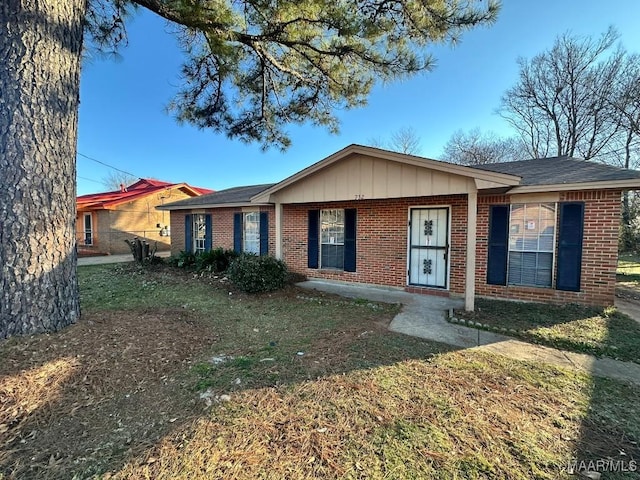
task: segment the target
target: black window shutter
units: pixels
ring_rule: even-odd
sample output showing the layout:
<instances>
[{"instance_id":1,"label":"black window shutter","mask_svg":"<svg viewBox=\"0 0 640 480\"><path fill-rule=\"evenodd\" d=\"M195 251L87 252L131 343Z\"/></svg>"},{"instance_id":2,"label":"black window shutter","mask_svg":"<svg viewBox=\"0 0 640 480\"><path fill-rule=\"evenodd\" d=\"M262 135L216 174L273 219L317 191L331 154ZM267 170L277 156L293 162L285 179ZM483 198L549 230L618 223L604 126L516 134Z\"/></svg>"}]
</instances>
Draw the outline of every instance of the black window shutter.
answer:
<instances>
[{"instance_id":1,"label":"black window shutter","mask_svg":"<svg viewBox=\"0 0 640 480\"><path fill-rule=\"evenodd\" d=\"M308 210L308 268L317 269L319 264L319 210Z\"/></svg>"},{"instance_id":2,"label":"black window shutter","mask_svg":"<svg viewBox=\"0 0 640 480\"><path fill-rule=\"evenodd\" d=\"M243 220L242 213L234 213L234 235L233 239L234 247L233 247L236 252L241 253L242 251L242 232Z\"/></svg>"},{"instance_id":3,"label":"black window shutter","mask_svg":"<svg viewBox=\"0 0 640 480\"><path fill-rule=\"evenodd\" d=\"M260 223L259 227L260 243L260 255L268 255L269 246L269 231L268 216L268 212L260 212L260 216L259 221Z\"/></svg>"},{"instance_id":4,"label":"black window shutter","mask_svg":"<svg viewBox=\"0 0 640 480\"><path fill-rule=\"evenodd\" d=\"M206 214L205 217L205 251L210 251L212 248L212 215L210 214Z\"/></svg>"},{"instance_id":5,"label":"black window shutter","mask_svg":"<svg viewBox=\"0 0 640 480\"><path fill-rule=\"evenodd\" d=\"M487 263L487 284L500 285L506 285L507 275L508 239L509 209L509 205L490 205L489 222L488 254Z\"/></svg>"},{"instance_id":6,"label":"black window shutter","mask_svg":"<svg viewBox=\"0 0 640 480\"><path fill-rule=\"evenodd\" d=\"M185 238L184 247L185 245L184 251L188 253L193 252L192 245L193 242L192 237L192 215L186 213L185 218Z\"/></svg>"},{"instance_id":7,"label":"black window shutter","mask_svg":"<svg viewBox=\"0 0 640 480\"><path fill-rule=\"evenodd\" d=\"M560 210L559 221L556 287L558 290L575 291L580 291L582 250L583 234L584 202L568 202L559 204Z\"/></svg>"},{"instance_id":8,"label":"black window shutter","mask_svg":"<svg viewBox=\"0 0 640 480\"><path fill-rule=\"evenodd\" d=\"M357 213L357 209L345 209L345 213L344 217L345 225L344 250L344 270L350 272L356 272L356 235Z\"/></svg>"}]
</instances>

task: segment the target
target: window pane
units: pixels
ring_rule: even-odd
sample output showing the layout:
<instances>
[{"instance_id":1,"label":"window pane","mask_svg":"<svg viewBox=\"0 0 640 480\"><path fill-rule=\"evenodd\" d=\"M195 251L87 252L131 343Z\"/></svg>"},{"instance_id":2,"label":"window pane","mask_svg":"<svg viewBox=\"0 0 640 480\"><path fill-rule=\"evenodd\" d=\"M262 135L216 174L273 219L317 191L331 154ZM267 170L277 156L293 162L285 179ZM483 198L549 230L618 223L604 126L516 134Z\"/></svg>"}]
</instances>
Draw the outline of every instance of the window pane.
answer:
<instances>
[{"instance_id":1,"label":"window pane","mask_svg":"<svg viewBox=\"0 0 640 480\"><path fill-rule=\"evenodd\" d=\"M539 241L539 250L542 251L553 252L553 241L554 239L553 235L541 235Z\"/></svg>"},{"instance_id":2,"label":"window pane","mask_svg":"<svg viewBox=\"0 0 640 480\"><path fill-rule=\"evenodd\" d=\"M521 250L526 251L534 251L538 250L538 235L534 235L526 234L523 240L523 245Z\"/></svg>"},{"instance_id":3,"label":"window pane","mask_svg":"<svg viewBox=\"0 0 640 480\"><path fill-rule=\"evenodd\" d=\"M243 252L250 253L259 254L259 212L248 212L243 214L244 225L243 240Z\"/></svg>"},{"instance_id":4,"label":"window pane","mask_svg":"<svg viewBox=\"0 0 640 480\"><path fill-rule=\"evenodd\" d=\"M551 287L552 275L553 253L510 252L509 256L508 277L508 284L513 285L540 286L547 287Z\"/></svg>"},{"instance_id":5,"label":"window pane","mask_svg":"<svg viewBox=\"0 0 640 480\"><path fill-rule=\"evenodd\" d=\"M509 252L508 275L508 284L513 285L518 285L522 284L522 253L518 252Z\"/></svg>"},{"instance_id":6,"label":"window pane","mask_svg":"<svg viewBox=\"0 0 640 480\"><path fill-rule=\"evenodd\" d=\"M321 210L320 218L321 268L332 268L343 269L344 265L344 210L340 209L332 209L330 210Z\"/></svg>"},{"instance_id":7,"label":"window pane","mask_svg":"<svg viewBox=\"0 0 640 480\"><path fill-rule=\"evenodd\" d=\"M538 286L543 286L550 287L552 282L552 277L553 253L537 253L537 273L535 283Z\"/></svg>"},{"instance_id":8,"label":"window pane","mask_svg":"<svg viewBox=\"0 0 640 480\"><path fill-rule=\"evenodd\" d=\"M84 244L87 245L92 245L92 221L91 214L85 214L84 217Z\"/></svg>"},{"instance_id":9,"label":"window pane","mask_svg":"<svg viewBox=\"0 0 640 480\"><path fill-rule=\"evenodd\" d=\"M344 245L336 245L326 244L322 245L321 260L321 266L324 268L330 268L343 269L344 265Z\"/></svg>"},{"instance_id":10,"label":"window pane","mask_svg":"<svg viewBox=\"0 0 640 480\"><path fill-rule=\"evenodd\" d=\"M513 204L511 208L508 271L508 284L515 285L544 286L549 288L552 284L553 258L555 235L556 211L556 205L552 203L543 203L539 204Z\"/></svg>"},{"instance_id":11,"label":"window pane","mask_svg":"<svg viewBox=\"0 0 640 480\"><path fill-rule=\"evenodd\" d=\"M193 214L193 248L194 253L205 252L205 238L206 234L205 215L203 214Z\"/></svg>"}]
</instances>

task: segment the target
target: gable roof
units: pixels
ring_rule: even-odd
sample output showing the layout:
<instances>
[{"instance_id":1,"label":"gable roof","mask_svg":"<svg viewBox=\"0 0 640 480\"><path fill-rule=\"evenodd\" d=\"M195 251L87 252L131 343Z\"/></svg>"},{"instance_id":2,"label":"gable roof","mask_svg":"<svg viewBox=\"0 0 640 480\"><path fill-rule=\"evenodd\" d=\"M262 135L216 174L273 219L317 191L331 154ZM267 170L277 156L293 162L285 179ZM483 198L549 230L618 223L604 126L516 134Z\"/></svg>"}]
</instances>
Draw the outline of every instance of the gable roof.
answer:
<instances>
[{"instance_id":1,"label":"gable roof","mask_svg":"<svg viewBox=\"0 0 640 480\"><path fill-rule=\"evenodd\" d=\"M512 193L542 191L594 188L640 188L640 171L625 169L609 165L566 156L479 165L474 167L478 169L521 176L522 180L519 187L513 188Z\"/></svg>"},{"instance_id":2,"label":"gable roof","mask_svg":"<svg viewBox=\"0 0 640 480\"><path fill-rule=\"evenodd\" d=\"M251 203L251 198L268 188L272 187L275 184L262 184L258 185L254 185L235 187L196 197L186 199L156 207L158 210L177 210L197 208L213 208L256 205Z\"/></svg>"},{"instance_id":3,"label":"gable roof","mask_svg":"<svg viewBox=\"0 0 640 480\"><path fill-rule=\"evenodd\" d=\"M192 195L197 196L213 192L213 190L197 187L192 187L185 183L170 183L152 179L142 179L125 188L120 190L83 195L77 197L77 209L88 210L106 209L114 207L120 204L132 201L154 193L159 193L164 190L175 188L179 188Z\"/></svg>"},{"instance_id":4,"label":"gable roof","mask_svg":"<svg viewBox=\"0 0 640 480\"><path fill-rule=\"evenodd\" d=\"M493 187L501 186L508 187L520 184L520 178L514 174L490 171L483 171L470 167L427 158L410 155L362 145L352 144L343 149L296 173L253 197L253 202L268 202L271 194L275 193L293 184L350 156L359 154L399 163L470 178Z\"/></svg>"}]
</instances>

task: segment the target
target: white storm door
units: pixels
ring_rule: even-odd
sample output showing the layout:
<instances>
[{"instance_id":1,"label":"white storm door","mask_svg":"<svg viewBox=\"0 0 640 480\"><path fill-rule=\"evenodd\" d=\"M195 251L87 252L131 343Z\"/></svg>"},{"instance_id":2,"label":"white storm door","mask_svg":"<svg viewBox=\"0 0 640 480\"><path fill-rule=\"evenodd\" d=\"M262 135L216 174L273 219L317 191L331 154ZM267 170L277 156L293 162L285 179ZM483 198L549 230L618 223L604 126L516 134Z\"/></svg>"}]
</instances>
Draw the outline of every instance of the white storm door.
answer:
<instances>
[{"instance_id":1,"label":"white storm door","mask_svg":"<svg viewBox=\"0 0 640 480\"><path fill-rule=\"evenodd\" d=\"M410 210L409 271L409 284L413 285L442 288L447 288L449 224L448 226L449 208L421 208Z\"/></svg>"}]
</instances>

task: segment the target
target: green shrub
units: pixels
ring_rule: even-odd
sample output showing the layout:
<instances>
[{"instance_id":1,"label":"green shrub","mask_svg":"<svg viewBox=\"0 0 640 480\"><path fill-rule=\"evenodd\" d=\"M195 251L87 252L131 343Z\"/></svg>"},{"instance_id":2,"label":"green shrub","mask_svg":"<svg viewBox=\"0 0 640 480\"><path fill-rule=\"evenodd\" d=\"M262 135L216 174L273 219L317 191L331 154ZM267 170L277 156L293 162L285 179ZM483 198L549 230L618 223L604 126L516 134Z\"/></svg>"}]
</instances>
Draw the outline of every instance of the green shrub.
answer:
<instances>
[{"instance_id":1,"label":"green shrub","mask_svg":"<svg viewBox=\"0 0 640 480\"><path fill-rule=\"evenodd\" d=\"M232 249L223 250L222 248L218 248L214 250L213 249L212 253L214 257L214 271L219 273L226 272L233 261L239 257L239 253Z\"/></svg>"},{"instance_id":2,"label":"green shrub","mask_svg":"<svg viewBox=\"0 0 640 480\"><path fill-rule=\"evenodd\" d=\"M215 270L213 266L215 262L214 250L210 250L212 251L198 252L195 256L195 260L194 267L196 271L202 271L204 270L211 271Z\"/></svg>"},{"instance_id":3,"label":"green shrub","mask_svg":"<svg viewBox=\"0 0 640 480\"><path fill-rule=\"evenodd\" d=\"M182 251L176 256L171 256L167 261L168 264L174 267L187 268L195 265L195 254L188 252Z\"/></svg>"},{"instance_id":4,"label":"green shrub","mask_svg":"<svg viewBox=\"0 0 640 480\"><path fill-rule=\"evenodd\" d=\"M233 260L239 256L239 254L233 250L225 250L221 248L217 248L210 251L197 254L195 260L195 267L197 271L201 271L205 270L217 273L221 273L226 271Z\"/></svg>"},{"instance_id":5,"label":"green shrub","mask_svg":"<svg viewBox=\"0 0 640 480\"><path fill-rule=\"evenodd\" d=\"M172 266L180 268L186 268L193 269L197 271L209 271L217 273L225 272L228 268L230 264L239 254L233 250L225 250L221 248L217 248L213 250L205 252L193 253L181 251L179 255L170 257L168 263Z\"/></svg>"},{"instance_id":6,"label":"green shrub","mask_svg":"<svg viewBox=\"0 0 640 480\"><path fill-rule=\"evenodd\" d=\"M243 291L251 293L273 291L282 288L286 285L288 277L288 272L285 263L270 256L259 256L252 254L242 254L232 262L227 272L227 276L234 284L238 288Z\"/></svg>"}]
</instances>

